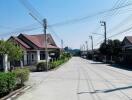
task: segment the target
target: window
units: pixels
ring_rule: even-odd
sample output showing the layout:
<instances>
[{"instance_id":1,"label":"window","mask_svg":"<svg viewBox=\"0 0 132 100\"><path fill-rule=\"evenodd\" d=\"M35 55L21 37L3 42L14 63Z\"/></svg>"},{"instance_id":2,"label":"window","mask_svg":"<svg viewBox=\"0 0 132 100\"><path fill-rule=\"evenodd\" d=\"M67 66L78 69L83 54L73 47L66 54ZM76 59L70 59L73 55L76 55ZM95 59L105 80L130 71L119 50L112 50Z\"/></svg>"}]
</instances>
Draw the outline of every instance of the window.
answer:
<instances>
[{"instance_id":1,"label":"window","mask_svg":"<svg viewBox=\"0 0 132 100\"><path fill-rule=\"evenodd\" d=\"M45 60L45 52L44 51L40 51L40 60Z\"/></svg>"},{"instance_id":2,"label":"window","mask_svg":"<svg viewBox=\"0 0 132 100\"><path fill-rule=\"evenodd\" d=\"M34 54L32 54L32 61L34 61Z\"/></svg>"}]
</instances>

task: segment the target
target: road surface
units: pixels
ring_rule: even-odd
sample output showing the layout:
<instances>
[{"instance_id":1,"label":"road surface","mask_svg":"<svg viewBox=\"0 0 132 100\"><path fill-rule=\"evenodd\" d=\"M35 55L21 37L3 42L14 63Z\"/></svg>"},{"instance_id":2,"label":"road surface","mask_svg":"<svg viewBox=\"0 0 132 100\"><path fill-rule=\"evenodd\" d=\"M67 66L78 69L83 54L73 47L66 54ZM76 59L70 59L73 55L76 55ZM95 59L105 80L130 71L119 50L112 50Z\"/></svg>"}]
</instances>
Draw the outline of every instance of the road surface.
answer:
<instances>
[{"instance_id":1,"label":"road surface","mask_svg":"<svg viewBox=\"0 0 132 100\"><path fill-rule=\"evenodd\" d=\"M22 95L17 98L17 100L132 100L132 71L125 70L113 67L109 65L87 60L77 57L73 57L72 59L58 69L54 71L48 72L32 73L30 79L29 84L33 86L32 88L28 90Z\"/></svg>"}]
</instances>

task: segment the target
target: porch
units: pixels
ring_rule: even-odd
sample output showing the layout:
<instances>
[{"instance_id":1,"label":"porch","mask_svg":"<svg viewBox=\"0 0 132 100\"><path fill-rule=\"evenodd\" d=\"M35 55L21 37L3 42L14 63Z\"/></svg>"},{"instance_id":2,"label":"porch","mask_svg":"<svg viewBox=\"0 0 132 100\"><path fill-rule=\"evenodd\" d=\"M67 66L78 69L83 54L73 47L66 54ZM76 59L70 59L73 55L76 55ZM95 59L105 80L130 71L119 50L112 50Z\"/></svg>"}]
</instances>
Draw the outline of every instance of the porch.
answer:
<instances>
[{"instance_id":1,"label":"porch","mask_svg":"<svg viewBox=\"0 0 132 100\"><path fill-rule=\"evenodd\" d=\"M45 51L43 50L33 50L35 51L31 50L33 51L24 51L23 62L23 64L24 66L35 65L39 62L42 62L43 61L44 63L45 59ZM60 50L56 50L50 49L52 50L48 50L48 58L49 62L50 60L59 58L60 52Z\"/></svg>"}]
</instances>

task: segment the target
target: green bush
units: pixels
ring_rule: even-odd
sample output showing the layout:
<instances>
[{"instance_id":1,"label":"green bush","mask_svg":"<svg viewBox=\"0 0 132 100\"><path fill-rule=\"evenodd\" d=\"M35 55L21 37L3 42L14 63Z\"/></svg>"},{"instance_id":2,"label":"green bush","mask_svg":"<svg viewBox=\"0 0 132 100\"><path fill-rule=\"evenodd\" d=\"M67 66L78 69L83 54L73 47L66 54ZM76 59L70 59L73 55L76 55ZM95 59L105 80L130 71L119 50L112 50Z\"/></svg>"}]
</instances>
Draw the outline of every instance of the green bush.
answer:
<instances>
[{"instance_id":1,"label":"green bush","mask_svg":"<svg viewBox=\"0 0 132 100\"><path fill-rule=\"evenodd\" d=\"M16 84L16 77L15 73L10 73L12 72L8 73L7 74L8 77L7 78L8 87L9 91L11 91L15 88Z\"/></svg>"},{"instance_id":2,"label":"green bush","mask_svg":"<svg viewBox=\"0 0 132 100\"><path fill-rule=\"evenodd\" d=\"M70 53L63 53L63 54L59 56L61 57L57 60L50 62L49 61L48 68L49 69L53 69L59 66L67 61L68 61L71 56ZM43 71L47 70L46 66L46 62L39 62L36 66L36 70L39 71Z\"/></svg>"},{"instance_id":3,"label":"green bush","mask_svg":"<svg viewBox=\"0 0 132 100\"><path fill-rule=\"evenodd\" d=\"M17 81L17 84L22 85L20 86L24 85L24 84L29 78L29 76L30 72L28 68L18 68L12 72L15 73Z\"/></svg>"},{"instance_id":4,"label":"green bush","mask_svg":"<svg viewBox=\"0 0 132 100\"><path fill-rule=\"evenodd\" d=\"M59 66L64 63L68 60L66 57L65 59L61 59L56 61L50 62L50 63L49 66L50 64L50 69L53 69Z\"/></svg>"},{"instance_id":5,"label":"green bush","mask_svg":"<svg viewBox=\"0 0 132 100\"><path fill-rule=\"evenodd\" d=\"M50 62L49 67L50 65L50 69L53 69L57 67L58 65L57 61L52 61L54 62Z\"/></svg>"},{"instance_id":6,"label":"green bush","mask_svg":"<svg viewBox=\"0 0 132 100\"><path fill-rule=\"evenodd\" d=\"M10 92L16 87L16 77L14 73L8 72L10 73L0 73L0 97L1 97Z\"/></svg>"},{"instance_id":7,"label":"green bush","mask_svg":"<svg viewBox=\"0 0 132 100\"><path fill-rule=\"evenodd\" d=\"M27 81L29 77L29 70L26 68L24 68L22 69L19 68L17 69L12 72L5 73L3 72L0 73L0 98L6 95L12 91L18 88L19 88L18 85L23 86L25 81Z\"/></svg>"},{"instance_id":8,"label":"green bush","mask_svg":"<svg viewBox=\"0 0 132 100\"><path fill-rule=\"evenodd\" d=\"M67 59L71 58L71 54L69 53L65 53L61 54L61 55L60 59L64 59L69 58Z\"/></svg>"},{"instance_id":9,"label":"green bush","mask_svg":"<svg viewBox=\"0 0 132 100\"><path fill-rule=\"evenodd\" d=\"M36 67L38 68L36 68L38 72L39 71L43 71L47 70L46 63L47 62L39 62Z\"/></svg>"}]
</instances>

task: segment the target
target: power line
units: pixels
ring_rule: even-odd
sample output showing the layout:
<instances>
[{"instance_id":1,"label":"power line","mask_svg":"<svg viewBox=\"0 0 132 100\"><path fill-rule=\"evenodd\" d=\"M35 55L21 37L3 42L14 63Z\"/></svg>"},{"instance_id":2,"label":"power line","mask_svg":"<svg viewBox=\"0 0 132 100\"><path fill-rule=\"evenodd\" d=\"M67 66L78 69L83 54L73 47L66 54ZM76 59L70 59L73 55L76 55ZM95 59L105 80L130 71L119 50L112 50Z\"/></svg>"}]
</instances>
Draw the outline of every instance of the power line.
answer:
<instances>
[{"instance_id":1,"label":"power line","mask_svg":"<svg viewBox=\"0 0 132 100\"><path fill-rule=\"evenodd\" d=\"M110 36L110 37L107 38L111 38L123 33L126 32L130 31L132 28L132 27L130 27L120 32Z\"/></svg>"},{"instance_id":2,"label":"power line","mask_svg":"<svg viewBox=\"0 0 132 100\"><path fill-rule=\"evenodd\" d=\"M50 30L52 34L53 33L59 40L62 40L62 38L60 38L60 37L55 31L53 28L54 27L49 26L48 28L49 32Z\"/></svg>"},{"instance_id":3,"label":"power line","mask_svg":"<svg viewBox=\"0 0 132 100\"><path fill-rule=\"evenodd\" d=\"M111 9L99 12L91 15L87 16L77 19L66 21L63 22L50 25L48 25L49 27L57 25L57 26L60 25L58 26L69 24L71 23L72 25L72 22L76 22L76 23L82 20L84 20L88 18L103 14L109 12L117 10L125 7L130 6L132 5L132 3L131 3L121 6ZM42 19L42 17L40 13L26 0L19 0L31 13L36 14L34 15L39 17L39 19ZM43 27L39 27L27 28L27 27L24 29L19 29L14 32L14 31L3 34L3 35L13 33L22 32L25 31L23 32L27 31L30 31L35 30Z\"/></svg>"},{"instance_id":4,"label":"power line","mask_svg":"<svg viewBox=\"0 0 132 100\"><path fill-rule=\"evenodd\" d=\"M26 2L25 2L25 0L19 0L29 11L33 13L38 13L37 17L38 15L42 17L41 14L37 12L36 10L33 9L36 9L29 2L28 3L26 3L28 1L26 0ZM37 28L41 28L41 27L37 27L36 28L34 27L34 28L27 28L27 26L25 28L17 28L15 31L12 31L12 32L7 32L8 35L9 33L21 32L24 31L25 33L26 31L31 31L37 29ZM131 3L127 4L127 5L121 6L117 8L114 8L114 9L109 9L109 10L102 11L92 15L89 15L89 18L91 16L97 15L100 14L100 13L103 14L103 13L106 13L108 11L109 12L109 11L113 11L113 10L120 9L120 8L123 8L127 6L131 6L132 4ZM55 25L57 25L57 23L56 24L48 25L48 27L50 27L53 26L54 27ZM65 24L65 23L58 23L59 26L62 24ZM35 24L31 25L30 27L35 26ZM83 17L83 18L86 18L86 17ZM70 24L70 23L67 23L67 24ZM28 5L30 5L30 7ZM67 21L64 21L67 22ZM5 35L6 33L4 34ZM80 20L82 20L80 19ZM35 14L36 15L36 14ZM87 16L88 17L88 16ZM72 20L73 21L73 20ZM74 20L75 21L75 20ZM69 21L68 21L69 22ZM28 26L29 27L29 26Z\"/></svg>"},{"instance_id":5,"label":"power line","mask_svg":"<svg viewBox=\"0 0 132 100\"><path fill-rule=\"evenodd\" d=\"M123 5L127 0L118 0L116 4L114 4L116 5L112 7L114 8L119 7ZM118 10L114 11L111 15L110 17L114 16L119 13L120 8L119 10L118 8Z\"/></svg>"},{"instance_id":6,"label":"power line","mask_svg":"<svg viewBox=\"0 0 132 100\"><path fill-rule=\"evenodd\" d=\"M53 28L54 27L49 26L51 27L48 27L48 30L51 31L51 35L52 34L57 38L59 38L56 40L60 40L57 42L59 42L61 46L60 47L62 46L62 40L63 42L63 47L64 45L64 40L57 34Z\"/></svg>"},{"instance_id":7,"label":"power line","mask_svg":"<svg viewBox=\"0 0 132 100\"><path fill-rule=\"evenodd\" d=\"M15 30L10 31L0 34L1 36L4 35L8 35L16 33L26 32L35 30L43 27L37 26L36 27L36 23L34 23L23 27L14 29Z\"/></svg>"},{"instance_id":8,"label":"power line","mask_svg":"<svg viewBox=\"0 0 132 100\"><path fill-rule=\"evenodd\" d=\"M117 0L113 7L112 6L113 9L119 7L123 5L123 3L127 0L122 1L124 0ZM113 11L109 14L106 15L109 17L109 21L114 15L115 17L115 15L119 9ZM106 19L108 19L107 17ZM106 20L105 19L105 21L106 21Z\"/></svg>"},{"instance_id":9,"label":"power line","mask_svg":"<svg viewBox=\"0 0 132 100\"><path fill-rule=\"evenodd\" d=\"M107 38L109 39L118 35L123 34L121 33L127 32L131 30L132 30L132 27L130 27L120 32L110 36L110 37ZM104 41L101 41L97 43L96 46L97 46L102 42Z\"/></svg>"},{"instance_id":10,"label":"power line","mask_svg":"<svg viewBox=\"0 0 132 100\"><path fill-rule=\"evenodd\" d=\"M30 13L32 14L37 18L42 21L43 20L43 16L38 12L28 0L19 0L19 1L29 12Z\"/></svg>"},{"instance_id":11,"label":"power line","mask_svg":"<svg viewBox=\"0 0 132 100\"><path fill-rule=\"evenodd\" d=\"M29 0L19 0L22 5L29 10L29 14L39 23L42 25L43 23L41 21L43 18L43 16L32 6L30 2L27 1ZM55 32L52 27L47 25L48 29L49 27L50 29L53 33L54 34L60 39L60 38Z\"/></svg>"},{"instance_id":12,"label":"power line","mask_svg":"<svg viewBox=\"0 0 132 100\"><path fill-rule=\"evenodd\" d=\"M111 9L116 8L122 6L126 2L126 0L123 1L123 0L117 0L114 5ZM109 17L109 20L111 20L112 17L115 16L115 14L119 14L117 13L117 10L112 11L110 14L108 14L105 17L107 17L106 19L104 19L106 21L106 19L108 20ZM99 30L100 26L98 27ZM96 32L96 31L93 31ZM110 16L109 16L110 15ZM107 16L108 16L108 17ZM100 39L100 38L99 38Z\"/></svg>"},{"instance_id":13,"label":"power line","mask_svg":"<svg viewBox=\"0 0 132 100\"><path fill-rule=\"evenodd\" d=\"M116 8L122 6L123 6L124 2L125 4L127 0L117 0L113 7L111 8ZM116 9L118 10L114 10L110 15L110 16L108 16L108 13L107 16L109 17L110 17L109 20L114 16L118 14L120 9ZM97 44L97 45L101 43L100 42L98 43ZM108 19L108 18L107 17L107 19ZM100 38L99 37L99 39L100 39ZM101 40L101 42L102 42L102 41Z\"/></svg>"},{"instance_id":14,"label":"power line","mask_svg":"<svg viewBox=\"0 0 132 100\"><path fill-rule=\"evenodd\" d=\"M12 27L11 27L0 25L0 29L12 29Z\"/></svg>"},{"instance_id":15,"label":"power line","mask_svg":"<svg viewBox=\"0 0 132 100\"><path fill-rule=\"evenodd\" d=\"M70 24L74 24L87 19L90 18L100 15L102 15L102 14L110 12L116 10L127 7L132 5L132 3L131 3L118 7L114 8L103 11L93 14L83 17L69 20L61 22L59 22L51 25L49 25L54 27L61 26Z\"/></svg>"},{"instance_id":16,"label":"power line","mask_svg":"<svg viewBox=\"0 0 132 100\"><path fill-rule=\"evenodd\" d=\"M112 9L122 6L121 3L122 0L117 0L111 9ZM111 12L110 12L112 16L109 16L109 12L105 17L108 17L107 16L111 18L113 15L113 14L119 9L115 10ZM108 19L109 18L107 18L107 19ZM106 21L106 20L105 19L105 21Z\"/></svg>"},{"instance_id":17,"label":"power line","mask_svg":"<svg viewBox=\"0 0 132 100\"><path fill-rule=\"evenodd\" d=\"M114 31L115 30L119 29L120 27L124 25L128 22L129 22L129 19L130 21L132 17L132 13L131 15L127 16L128 17L123 20L118 24L114 27L107 31L109 32L109 33Z\"/></svg>"},{"instance_id":18,"label":"power line","mask_svg":"<svg viewBox=\"0 0 132 100\"><path fill-rule=\"evenodd\" d=\"M17 34L15 33L27 32L36 30L41 28L43 27L34 27L36 28L31 28L23 29L15 31L12 31L0 34L0 36L4 36L2 35L6 36L5 35Z\"/></svg>"}]
</instances>

